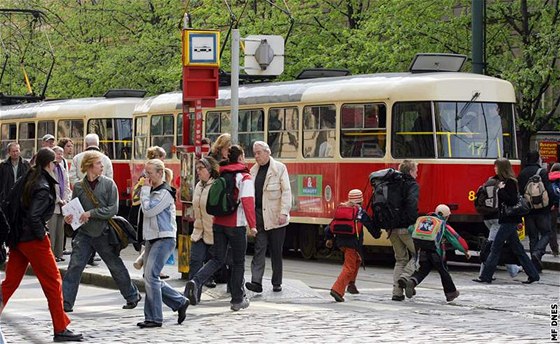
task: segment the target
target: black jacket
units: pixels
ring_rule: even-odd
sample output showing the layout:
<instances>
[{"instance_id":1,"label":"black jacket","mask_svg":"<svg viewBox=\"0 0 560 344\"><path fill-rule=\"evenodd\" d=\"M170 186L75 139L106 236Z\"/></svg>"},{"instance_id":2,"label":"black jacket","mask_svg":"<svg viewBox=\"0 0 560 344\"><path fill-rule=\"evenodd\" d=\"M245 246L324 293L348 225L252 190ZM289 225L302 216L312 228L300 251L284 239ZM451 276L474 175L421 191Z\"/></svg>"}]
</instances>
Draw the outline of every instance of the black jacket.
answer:
<instances>
[{"instance_id":1,"label":"black jacket","mask_svg":"<svg viewBox=\"0 0 560 344\"><path fill-rule=\"evenodd\" d=\"M498 198L500 203L499 210L499 223L513 223L517 224L522 222L521 217L519 216L505 216L505 205L512 206L517 204L519 195L517 183L514 179L506 179L504 187L498 190Z\"/></svg>"},{"instance_id":2,"label":"black jacket","mask_svg":"<svg viewBox=\"0 0 560 344\"><path fill-rule=\"evenodd\" d=\"M24 208L24 212L20 234L19 242L23 242L35 240L43 240L47 231L46 223L53 216L56 197L55 187L57 183L55 179L50 174L43 169L41 175L33 189L31 203L28 208Z\"/></svg>"},{"instance_id":3,"label":"black jacket","mask_svg":"<svg viewBox=\"0 0 560 344\"><path fill-rule=\"evenodd\" d=\"M531 209L529 215L533 215L542 214L549 212L552 205L554 201L554 195L551 182L549 180L547 170L544 168L541 169L540 175L545 188L548 194L549 198L549 202L548 206L540 209ZM518 177L519 187L519 191L522 196L525 192L525 188L530 178L537 173L538 169L542 167L536 163L534 164L527 164L520 173Z\"/></svg>"},{"instance_id":4,"label":"black jacket","mask_svg":"<svg viewBox=\"0 0 560 344\"><path fill-rule=\"evenodd\" d=\"M10 158L8 157L5 161L0 164L0 199L4 199L8 193L15 183L13 170ZM17 174L17 178L19 178L27 173L30 168L30 163L20 157L19 160L19 164Z\"/></svg>"}]
</instances>

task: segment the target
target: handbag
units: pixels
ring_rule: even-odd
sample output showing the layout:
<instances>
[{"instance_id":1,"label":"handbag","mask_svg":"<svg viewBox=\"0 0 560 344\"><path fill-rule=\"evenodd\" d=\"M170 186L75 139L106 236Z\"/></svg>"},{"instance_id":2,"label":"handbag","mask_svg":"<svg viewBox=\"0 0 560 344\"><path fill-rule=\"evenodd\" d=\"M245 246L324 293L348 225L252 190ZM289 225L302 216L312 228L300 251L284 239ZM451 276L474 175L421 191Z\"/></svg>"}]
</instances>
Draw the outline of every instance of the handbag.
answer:
<instances>
[{"instance_id":1,"label":"handbag","mask_svg":"<svg viewBox=\"0 0 560 344\"><path fill-rule=\"evenodd\" d=\"M110 237L116 236L118 243L117 243L120 249L121 250L127 247L130 242L135 242L136 238L136 232L131 224L124 218L116 215L108 220L109 227L112 233L110 233ZM97 199L90 188L87 182L83 182L82 185L88 197L93 203L95 208L99 208L99 203Z\"/></svg>"},{"instance_id":2,"label":"handbag","mask_svg":"<svg viewBox=\"0 0 560 344\"><path fill-rule=\"evenodd\" d=\"M504 211L506 216L523 216L528 214L530 210L530 209L529 205L527 201L523 196L519 195L518 196L518 200L516 204L512 206L506 205L504 207Z\"/></svg>"}]
</instances>

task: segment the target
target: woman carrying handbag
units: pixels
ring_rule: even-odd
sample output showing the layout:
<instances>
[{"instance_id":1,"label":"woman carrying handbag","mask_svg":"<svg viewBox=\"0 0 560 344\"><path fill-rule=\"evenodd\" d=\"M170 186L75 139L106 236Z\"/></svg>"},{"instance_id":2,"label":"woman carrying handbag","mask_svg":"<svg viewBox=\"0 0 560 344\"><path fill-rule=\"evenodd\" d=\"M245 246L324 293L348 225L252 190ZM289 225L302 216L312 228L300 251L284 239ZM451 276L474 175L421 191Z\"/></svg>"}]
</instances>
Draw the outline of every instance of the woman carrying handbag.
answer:
<instances>
[{"instance_id":1,"label":"woman carrying handbag","mask_svg":"<svg viewBox=\"0 0 560 344\"><path fill-rule=\"evenodd\" d=\"M506 241L510 244L513 252L518 258L522 266L525 273L529 276L527 280L522 283L529 284L539 280L539 275L535 267L525 252L517 233L517 225L522 221L520 211L522 214L524 206L520 202L518 186L510 161L505 158L498 158L494 164L494 169L499 181L498 185L499 215L499 221L500 227L492 244L491 251L487 259L484 263L484 267L479 278L472 280L481 283L486 283L490 284L501 254L502 249Z\"/></svg>"}]
</instances>

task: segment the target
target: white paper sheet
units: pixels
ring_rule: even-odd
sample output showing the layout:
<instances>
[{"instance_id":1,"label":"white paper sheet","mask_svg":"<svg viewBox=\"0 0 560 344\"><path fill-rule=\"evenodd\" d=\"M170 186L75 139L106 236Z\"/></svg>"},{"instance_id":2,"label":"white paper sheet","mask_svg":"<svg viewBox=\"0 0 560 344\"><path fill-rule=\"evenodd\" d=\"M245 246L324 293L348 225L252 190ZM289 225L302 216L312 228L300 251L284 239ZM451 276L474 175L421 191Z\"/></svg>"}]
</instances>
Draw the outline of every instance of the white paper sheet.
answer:
<instances>
[{"instance_id":1,"label":"white paper sheet","mask_svg":"<svg viewBox=\"0 0 560 344\"><path fill-rule=\"evenodd\" d=\"M73 215L73 219L71 223L72 228L75 230L81 226L82 224L79 220L81 215L85 212L78 198L74 198L69 202L61 208L62 212L64 216Z\"/></svg>"}]
</instances>

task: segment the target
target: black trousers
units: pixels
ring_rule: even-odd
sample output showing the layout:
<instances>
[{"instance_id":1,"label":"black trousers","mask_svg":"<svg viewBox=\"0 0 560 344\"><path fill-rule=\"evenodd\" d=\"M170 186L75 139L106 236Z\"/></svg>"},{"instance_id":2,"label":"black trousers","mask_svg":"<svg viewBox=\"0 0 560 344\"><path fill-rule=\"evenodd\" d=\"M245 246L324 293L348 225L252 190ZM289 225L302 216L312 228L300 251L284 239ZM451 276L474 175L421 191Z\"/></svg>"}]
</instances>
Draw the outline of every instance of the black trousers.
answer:
<instances>
[{"instance_id":1,"label":"black trousers","mask_svg":"<svg viewBox=\"0 0 560 344\"><path fill-rule=\"evenodd\" d=\"M419 260L420 268L416 271L415 271L411 277L416 283L417 285L421 283L427 276L431 271L434 267L440 275L443 288L445 294L451 293L457 291L450 274L447 269L447 265L442 259L440 255L434 250L428 250L422 249L418 252L419 256Z\"/></svg>"}]
</instances>

